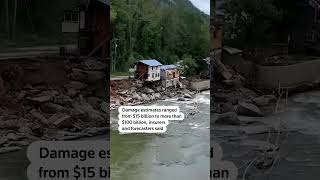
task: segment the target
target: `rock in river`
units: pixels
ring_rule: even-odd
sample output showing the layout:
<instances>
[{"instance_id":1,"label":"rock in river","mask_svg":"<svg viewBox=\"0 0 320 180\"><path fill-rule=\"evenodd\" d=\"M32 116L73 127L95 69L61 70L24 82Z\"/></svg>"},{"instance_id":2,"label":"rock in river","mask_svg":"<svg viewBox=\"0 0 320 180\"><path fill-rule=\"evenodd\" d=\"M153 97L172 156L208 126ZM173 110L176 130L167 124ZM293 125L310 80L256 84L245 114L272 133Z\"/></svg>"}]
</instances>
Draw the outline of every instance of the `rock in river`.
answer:
<instances>
[{"instance_id":1,"label":"rock in river","mask_svg":"<svg viewBox=\"0 0 320 180\"><path fill-rule=\"evenodd\" d=\"M264 116L260 109L255 105L250 103L240 103L237 109L238 114L241 115L256 117L260 117Z\"/></svg>"}]
</instances>

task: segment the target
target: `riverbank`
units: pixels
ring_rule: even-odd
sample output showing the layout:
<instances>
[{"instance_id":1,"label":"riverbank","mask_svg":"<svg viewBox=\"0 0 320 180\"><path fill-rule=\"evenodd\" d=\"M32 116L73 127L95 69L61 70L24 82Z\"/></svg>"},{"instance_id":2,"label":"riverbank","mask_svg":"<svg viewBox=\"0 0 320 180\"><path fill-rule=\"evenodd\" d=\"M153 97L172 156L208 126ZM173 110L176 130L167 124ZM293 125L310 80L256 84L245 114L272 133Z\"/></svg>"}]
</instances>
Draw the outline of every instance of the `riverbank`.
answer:
<instances>
[{"instance_id":1,"label":"riverbank","mask_svg":"<svg viewBox=\"0 0 320 180\"><path fill-rule=\"evenodd\" d=\"M191 99L197 93L187 88L185 84L183 87L173 87L163 88L160 82L158 84L157 82L150 84L144 83L143 81L130 79L126 79L124 80L118 80L110 82L110 110L115 110L122 105L131 106L154 103L159 100L163 100L171 98L177 97L179 101L187 101Z\"/></svg>"}]
</instances>

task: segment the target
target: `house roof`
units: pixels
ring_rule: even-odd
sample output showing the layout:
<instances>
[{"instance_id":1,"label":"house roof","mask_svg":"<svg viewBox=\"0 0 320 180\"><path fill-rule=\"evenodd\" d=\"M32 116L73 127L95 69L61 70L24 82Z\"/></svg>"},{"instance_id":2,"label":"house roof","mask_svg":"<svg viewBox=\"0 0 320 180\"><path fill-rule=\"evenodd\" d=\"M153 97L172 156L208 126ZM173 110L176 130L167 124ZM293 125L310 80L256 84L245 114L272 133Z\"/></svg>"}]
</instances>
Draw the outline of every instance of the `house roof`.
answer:
<instances>
[{"instance_id":1,"label":"house roof","mask_svg":"<svg viewBox=\"0 0 320 180\"><path fill-rule=\"evenodd\" d=\"M162 64L156 60L154 59L150 59L152 60L142 60L138 61L149 66L161 66Z\"/></svg>"},{"instance_id":2,"label":"house roof","mask_svg":"<svg viewBox=\"0 0 320 180\"><path fill-rule=\"evenodd\" d=\"M109 1L111 0L96 0L107 5L111 4L110 3Z\"/></svg>"},{"instance_id":3,"label":"house roof","mask_svg":"<svg viewBox=\"0 0 320 180\"><path fill-rule=\"evenodd\" d=\"M163 65L159 68L162 70L166 70L175 69L179 68L175 65Z\"/></svg>"},{"instance_id":4,"label":"house roof","mask_svg":"<svg viewBox=\"0 0 320 180\"><path fill-rule=\"evenodd\" d=\"M233 55L237 54L242 53L242 50L236 48L225 46L224 45L223 50L224 50L230 54Z\"/></svg>"}]
</instances>

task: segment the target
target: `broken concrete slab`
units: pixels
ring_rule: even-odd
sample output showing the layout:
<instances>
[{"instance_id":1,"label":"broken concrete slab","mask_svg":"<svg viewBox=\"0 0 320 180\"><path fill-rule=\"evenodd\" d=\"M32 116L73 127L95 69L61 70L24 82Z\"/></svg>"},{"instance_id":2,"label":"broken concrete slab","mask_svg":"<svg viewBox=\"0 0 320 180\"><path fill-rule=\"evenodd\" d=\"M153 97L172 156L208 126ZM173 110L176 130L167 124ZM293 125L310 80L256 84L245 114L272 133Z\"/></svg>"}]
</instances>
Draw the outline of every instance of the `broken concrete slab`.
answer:
<instances>
[{"instance_id":1,"label":"broken concrete slab","mask_svg":"<svg viewBox=\"0 0 320 180\"><path fill-rule=\"evenodd\" d=\"M71 88L77 90L81 90L87 88L88 86L87 84L77 81L71 81L63 87L67 88L65 89L69 89Z\"/></svg>"},{"instance_id":2,"label":"broken concrete slab","mask_svg":"<svg viewBox=\"0 0 320 180\"><path fill-rule=\"evenodd\" d=\"M257 140L241 140L243 141L239 144L245 146L249 146L253 147L258 150L267 150L265 151L270 150L268 151L272 150L276 150L277 148L277 147L269 142L265 141Z\"/></svg>"},{"instance_id":3,"label":"broken concrete slab","mask_svg":"<svg viewBox=\"0 0 320 180\"><path fill-rule=\"evenodd\" d=\"M256 105L261 106L266 106L270 104L271 103L276 103L277 99L274 95L262 95L264 96L260 96L253 99L253 101Z\"/></svg>"},{"instance_id":4,"label":"broken concrete slab","mask_svg":"<svg viewBox=\"0 0 320 180\"><path fill-rule=\"evenodd\" d=\"M109 113L109 104L107 102L103 101L100 106L101 111L102 111L107 114Z\"/></svg>"},{"instance_id":5,"label":"broken concrete slab","mask_svg":"<svg viewBox=\"0 0 320 180\"><path fill-rule=\"evenodd\" d=\"M53 124L53 125L57 127L61 127L61 126L66 124L66 121L70 120L71 118L70 116L64 113L57 113L55 114L48 119L48 122Z\"/></svg>"},{"instance_id":6,"label":"broken concrete slab","mask_svg":"<svg viewBox=\"0 0 320 180\"><path fill-rule=\"evenodd\" d=\"M101 62L96 60L97 59L86 59L82 64L82 68L85 70L95 71L96 70L100 70L100 71L105 69L106 67L106 63Z\"/></svg>"},{"instance_id":7,"label":"broken concrete slab","mask_svg":"<svg viewBox=\"0 0 320 180\"><path fill-rule=\"evenodd\" d=\"M68 109L60 105L48 102L49 103L45 103L41 105L41 109L43 112L53 114L59 112L66 112L67 110Z\"/></svg>"},{"instance_id":8,"label":"broken concrete slab","mask_svg":"<svg viewBox=\"0 0 320 180\"><path fill-rule=\"evenodd\" d=\"M220 114L229 112L233 112L235 111L234 106L230 103L222 103L218 104L218 105L216 109L217 113L221 113Z\"/></svg>"},{"instance_id":9,"label":"broken concrete slab","mask_svg":"<svg viewBox=\"0 0 320 180\"><path fill-rule=\"evenodd\" d=\"M159 93L155 93L154 96L156 99L160 99L161 98L161 94Z\"/></svg>"},{"instance_id":10,"label":"broken concrete slab","mask_svg":"<svg viewBox=\"0 0 320 180\"><path fill-rule=\"evenodd\" d=\"M9 143L9 146L18 146L19 147L23 146L27 146L31 143L30 142L26 140L27 141L14 141Z\"/></svg>"},{"instance_id":11,"label":"broken concrete slab","mask_svg":"<svg viewBox=\"0 0 320 180\"><path fill-rule=\"evenodd\" d=\"M232 125L240 125L240 120L238 119L238 115L234 112L229 112L221 114L220 114L215 122L217 124Z\"/></svg>"},{"instance_id":12,"label":"broken concrete slab","mask_svg":"<svg viewBox=\"0 0 320 180\"><path fill-rule=\"evenodd\" d=\"M17 151L22 149L22 148L17 146L14 146L10 147L1 147L0 150L0 154L4 154L5 153Z\"/></svg>"},{"instance_id":13,"label":"broken concrete slab","mask_svg":"<svg viewBox=\"0 0 320 180\"><path fill-rule=\"evenodd\" d=\"M43 123L47 124L48 122L46 117L44 116L38 111L34 109L31 111L30 110L30 114L35 118L39 120Z\"/></svg>"},{"instance_id":14,"label":"broken concrete slab","mask_svg":"<svg viewBox=\"0 0 320 180\"><path fill-rule=\"evenodd\" d=\"M64 105L71 105L73 100L68 96L66 95L58 95L60 96L56 96L53 98L53 102L57 104Z\"/></svg>"},{"instance_id":15,"label":"broken concrete slab","mask_svg":"<svg viewBox=\"0 0 320 180\"><path fill-rule=\"evenodd\" d=\"M70 89L67 89L66 95L70 97L74 97L80 92L72 88L68 88Z\"/></svg>"},{"instance_id":16,"label":"broken concrete slab","mask_svg":"<svg viewBox=\"0 0 320 180\"><path fill-rule=\"evenodd\" d=\"M8 141L8 138L6 137L0 137L0 146L4 144Z\"/></svg>"},{"instance_id":17,"label":"broken concrete slab","mask_svg":"<svg viewBox=\"0 0 320 180\"><path fill-rule=\"evenodd\" d=\"M256 117L260 117L264 116L260 109L255 105L250 103L240 103L237 108L237 113L240 115Z\"/></svg>"},{"instance_id":18,"label":"broken concrete slab","mask_svg":"<svg viewBox=\"0 0 320 180\"><path fill-rule=\"evenodd\" d=\"M144 92L147 94L154 94L155 92L155 91L149 88L145 88Z\"/></svg>"},{"instance_id":19,"label":"broken concrete slab","mask_svg":"<svg viewBox=\"0 0 320 180\"><path fill-rule=\"evenodd\" d=\"M189 99L193 97L189 94L187 93L185 93L183 97L185 98L189 98Z\"/></svg>"},{"instance_id":20,"label":"broken concrete slab","mask_svg":"<svg viewBox=\"0 0 320 180\"><path fill-rule=\"evenodd\" d=\"M73 72L70 75L70 79L77 81L79 81L87 83L95 83L100 80L101 80L105 77L105 73L100 71L87 71L75 68L73 68Z\"/></svg>"},{"instance_id":21,"label":"broken concrete slab","mask_svg":"<svg viewBox=\"0 0 320 180\"><path fill-rule=\"evenodd\" d=\"M51 95L47 95L43 96L35 97L31 98L27 98L27 100L31 101L30 102L35 104L38 105L42 103L48 102L51 101L52 97Z\"/></svg>"},{"instance_id":22,"label":"broken concrete slab","mask_svg":"<svg viewBox=\"0 0 320 180\"><path fill-rule=\"evenodd\" d=\"M6 137L8 140L12 140L15 141L20 139L21 137L12 132L11 132L7 134Z\"/></svg>"},{"instance_id":23,"label":"broken concrete slab","mask_svg":"<svg viewBox=\"0 0 320 180\"><path fill-rule=\"evenodd\" d=\"M87 102L93 107L98 108L100 104L102 101L102 99L100 98L94 97L92 96L87 98Z\"/></svg>"}]
</instances>

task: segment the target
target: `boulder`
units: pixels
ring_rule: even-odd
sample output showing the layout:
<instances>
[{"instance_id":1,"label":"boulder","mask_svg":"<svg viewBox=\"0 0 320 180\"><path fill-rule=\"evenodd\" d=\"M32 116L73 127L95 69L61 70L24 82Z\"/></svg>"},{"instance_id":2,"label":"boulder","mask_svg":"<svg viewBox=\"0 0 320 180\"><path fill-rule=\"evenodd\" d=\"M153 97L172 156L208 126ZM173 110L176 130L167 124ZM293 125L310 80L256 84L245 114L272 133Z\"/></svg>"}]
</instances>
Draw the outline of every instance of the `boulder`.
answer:
<instances>
[{"instance_id":1,"label":"boulder","mask_svg":"<svg viewBox=\"0 0 320 180\"><path fill-rule=\"evenodd\" d=\"M151 100L155 100L155 96L151 94L150 93L149 97Z\"/></svg>"},{"instance_id":2,"label":"boulder","mask_svg":"<svg viewBox=\"0 0 320 180\"><path fill-rule=\"evenodd\" d=\"M256 105L261 106L265 106L271 104L269 103L274 103L278 100L277 99L274 95L264 95L253 99L253 101Z\"/></svg>"},{"instance_id":3,"label":"boulder","mask_svg":"<svg viewBox=\"0 0 320 180\"><path fill-rule=\"evenodd\" d=\"M253 91L247 88L241 87L240 90L241 94L248 99L252 100L253 99L259 96Z\"/></svg>"},{"instance_id":4,"label":"boulder","mask_svg":"<svg viewBox=\"0 0 320 180\"><path fill-rule=\"evenodd\" d=\"M250 103L240 103L237 108L237 111L239 115L242 115L256 117L260 117L264 116L260 109L255 105Z\"/></svg>"},{"instance_id":5,"label":"boulder","mask_svg":"<svg viewBox=\"0 0 320 180\"><path fill-rule=\"evenodd\" d=\"M238 119L238 115L234 112L225 112L227 113L220 114L215 122L215 124L231 125L240 125L240 120Z\"/></svg>"},{"instance_id":6,"label":"boulder","mask_svg":"<svg viewBox=\"0 0 320 180\"><path fill-rule=\"evenodd\" d=\"M186 93L184 94L184 98L192 98L192 96L190 94Z\"/></svg>"},{"instance_id":7,"label":"boulder","mask_svg":"<svg viewBox=\"0 0 320 180\"><path fill-rule=\"evenodd\" d=\"M132 98L138 100L142 100L143 99L139 94L135 93L133 93L132 96Z\"/></svg>"},{"instance_id":8,"label":"boulder","mask_svg":"<svg viewBox=\"0 0 320 180\"><path fill-rule=\"evenodd\" d=\"M176 100L181 101L185 101L187 100L183 97L180 97Z\"/></svg>"},{"instance_id":9,"label":"boulder","mask_svg":"<svg viewBox=\"0 0 320 180\"><path fill-rule=\"evenodd\" d=\"M145 90L145 93L150 94L156 93L155 92L155 91L149 88L145 88L144 92Z\"/></svg>"},{"instance_id":10,"label":"boulder","mask_svg":"<svg viewBox=\"0 0 320 180\"><path fill-rule=\"evenodd\" d=\"M150 98L145 94L141 94L142 99L145 101L150 101Z\"/></svg>"},{"instance_id":11,"label":"boulder","mask_svg":"<svg viewBox=\"0 0 320 180\"><path fill-rule=\"evenodd\" d=\"M154 95L156 99L160 99L161 98L161 94L159 93L155 93Z\"/></svg>"}]
</instances>

